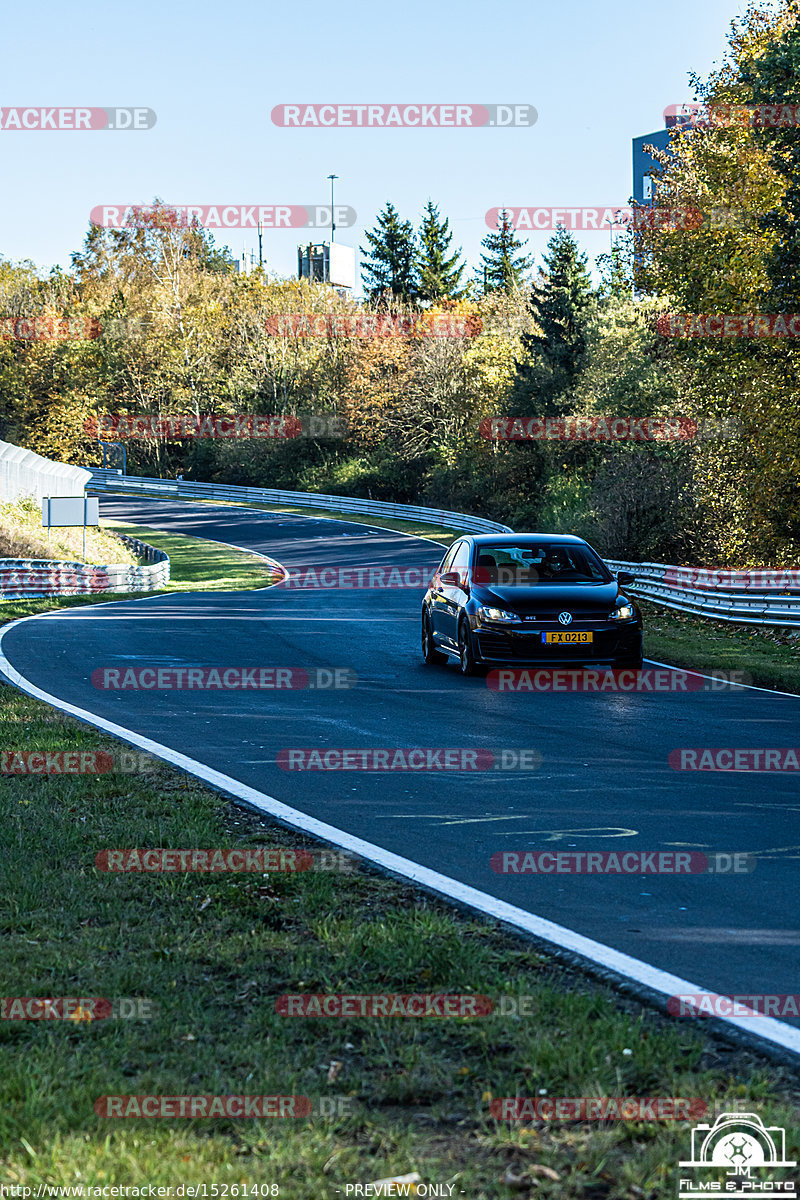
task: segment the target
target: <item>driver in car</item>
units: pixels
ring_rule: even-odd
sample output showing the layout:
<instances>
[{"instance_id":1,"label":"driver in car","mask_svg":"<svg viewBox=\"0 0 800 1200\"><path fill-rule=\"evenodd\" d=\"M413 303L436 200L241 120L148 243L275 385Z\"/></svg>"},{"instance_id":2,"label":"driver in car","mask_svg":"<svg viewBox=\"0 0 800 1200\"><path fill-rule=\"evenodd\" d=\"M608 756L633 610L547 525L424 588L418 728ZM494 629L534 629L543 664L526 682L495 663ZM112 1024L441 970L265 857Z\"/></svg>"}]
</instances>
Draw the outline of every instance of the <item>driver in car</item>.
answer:
<instances>
[{"instance_id":1,"label":"driver in car","mask_svg":"<svg viewBox=\"0 0 800 1200\"><path fill-rule=\"evenodd\" d=\"M570 570L570 565L566 560L562 551L555 549L545 556L541 564L540 569L544 577L552 579L560 575L564 572Z\"/></svg>"}]
</instances>

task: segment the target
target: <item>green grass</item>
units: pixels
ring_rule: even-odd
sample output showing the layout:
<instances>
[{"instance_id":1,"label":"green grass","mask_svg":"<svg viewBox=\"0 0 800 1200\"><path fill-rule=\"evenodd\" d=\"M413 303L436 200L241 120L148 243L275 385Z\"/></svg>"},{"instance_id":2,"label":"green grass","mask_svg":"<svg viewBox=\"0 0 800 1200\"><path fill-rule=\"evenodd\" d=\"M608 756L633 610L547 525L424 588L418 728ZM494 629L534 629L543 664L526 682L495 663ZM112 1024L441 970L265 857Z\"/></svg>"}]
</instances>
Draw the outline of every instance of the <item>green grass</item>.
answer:
<instances>
[{"instance_id":1,"label":"green grass","mask_svg":"<svg viewBox=\"0 0 800 1200\"><path fill-rule=\"evenodd\" d=\"M718 1040L701 1024L678 1022L561 963L486 919L471 916L368 868L269 875L118 875L99 872L94 861L98 850L119 847L321 847L234 804L161 763L151 770L90 776L6 776L0 786L0 914L4 996L141 997L154 1006L151 1019L86 1022L0 1022L0 1181L7 1184L210 1185L278 1185L287 1200L344 1196L344 1186L417 1171L427 1184L447 1184L472 1200L518 1195L589 1200L659 1200L677 1195L677 1162L689 1149L688 1125L666 1123L500 1125L487 1114L492 1096L698 1096L714 1107L756 1110L768 1124L786 1125L788 1157L798 1157L799 1075ZM529 998L531 1016L499 1015L473 1020L300 1020L278 1016L274 999L283 992L460 992ZM103 1094L307 1094L314 1113L299 1121L108 1119L95 1115L93 1101ZM3 684L0 688L1 749L120 751L120 744ZM266 564L217 544L128 527L172 556L175 587L264 586ZM650 612L648 654L671 661L701 640L706 621L680 641L681 621ZM110 599L106 596L5 604L0 618Z\"/></svg>"},{"instance_id":2,"label":"green grass","mask_svg":"<svg viewBox=\"0 0 800 1200\"><path fill-rule=\"evenodd\" d=\"M80 527L57 527L50 530L43 529L41 504L31 496L25 496L16 500L0 503L0 558L20 558L78 562L84 562L83 549L84 530ZM108 531L89 526L85 531L86 562L90 564L134 564L137 560L131 550Z\"/></svg>"},{"instance_id":3,"label":"green grass","mask_svg":"<svg viewBox=\"0 0 800 1200\"><path fill-rule=\"evenodd\" d=\"M113 532L135 537L167 553L170 558L170 585L164 591L187 590L199 591L222 590L241 590L268 586L277 577L268 562L254 554L238 550L226 544L187 535L170 534L144 526L117 522L104 522L104 526Z\"/></svg>"},{"instance_id":4,"label":"green grass","mask_svg":"<svg viewBox=\"0 0 800 1200\"><path fill-rule=\"evenodd\" d=\"M170 583L167 588L147 593L104 593L92 596L46 597L36 600L7 600L0 602L0 622L6 622L27 616L89 604L99 604L149 595L160 595L178 591L240 590L267 587L275 578L275 574L264 559L220 543L188 536L168 534L142 526L118 523L105 523L110 532L125 533L165 551L170 557Z\"/></svg>"},{"instance_id":5,"label":"green grass","mask_svg":"<svg viewBox=\"0 0 800 1200\"><path fill-rule=\"evenodd\" d=\"M744 681L767 688L800 694L800 630L737 625L681 613L647 601L641 601L644 618L644 657L678 666L703 671L718 670L744 672Z\"/></svg>"},{"instance_id":6,"label":"green grass","mask_svg":"<svg viewBox=\"0 0 800 1200\"><path fill-rule=\"evenodd\" d=\"M491 1096L683 1096L758 1111L768 1124L797 1125L798 1075L716 1041L703 1028L670 1019L561 964L486 919L460 914L416 889L367 869L260 875L103 874L93 865L98 850L117 847L320 847L226 800L163 764L148 773L5 778L1 795L0 882L4 996L144 997L155 1009L151 1019L0 1023L0 1179L9 1184L276 1183L290 1200L337 1194L335 1188L417 1170L425 1183L450 1183L473 1200L511 1196L505 1172L523 1179L516 1195L587 1198L674 1197L678 1162L688 1148L688 1125L648 1123L507 1125L487 1115ZM282 993L438 992L530 997L530 1014L450 1020L290 1019L275 1013L275 998ZM240 1094L303 1094L313 1099L313 1114L298 1121L109 1119L96 1116L93 1103L102 1094ZM29 750L120 749L113 741L4 685L0 689L3 745ZM542 1164L556 1173L555 1179L530 1171Z\"/></svg>"}]
</instances>

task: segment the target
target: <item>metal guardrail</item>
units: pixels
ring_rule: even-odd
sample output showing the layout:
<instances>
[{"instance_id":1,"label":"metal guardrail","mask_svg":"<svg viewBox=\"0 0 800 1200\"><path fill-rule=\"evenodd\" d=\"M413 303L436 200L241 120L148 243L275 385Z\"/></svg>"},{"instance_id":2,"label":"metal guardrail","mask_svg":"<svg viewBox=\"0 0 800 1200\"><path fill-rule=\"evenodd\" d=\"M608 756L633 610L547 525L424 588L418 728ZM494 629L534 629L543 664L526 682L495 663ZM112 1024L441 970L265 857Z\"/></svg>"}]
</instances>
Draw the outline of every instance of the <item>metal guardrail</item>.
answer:
<instances>
[{"instance_id":1,"label":"metal guardrail","mask_svg":"<svg viewBox=\"0 0 800 1200\"><path fill-rule=\"evenodd\" d=\"M710 570L655 563L638 563L607 559L610 570L630 570L638 576L632 589L640 596L670 608L723 621L746 624L800 627L800 569L765 571ZM469 533L514 533L510 527L478 517L437 509L356 498L219 484L205 484L188 481L126 476L111 470L94 469L87 490L100 493L131 493L188 500L203 499L262 504L279 504L420 520L427 523L437 523Z\"/></svg>"},{"instance_id":2,"label":"metal guardrail","mask_svg":"<svg viewBox=\"0 0 800 1200\"><path fill-rule=\"evenodd\" d=\"M94 468L86 490L96 493L132 493L190 500L201 499L262 504L280 504L414 520L443 525L467 533L497 532L502 533L514 532L508 526L479 517L444 510L358 498L220 484L205 484L188 481L166 480L150 477L123 476L114 470Z\"/></svg>"},{"instance_id":3,"label":"metal guardrail","mask_svg":"<svg viewBox=\"0 0 800 1200\"><path fill-rule=\"evenodd\" d=\"M731 623L800 627L800 570L796 568L784 570L767 570L755 569L750 571L680 567L668 564L628 562L608 559L607 564L612 571L628 570L636 574L637 580L632 589L637 595L672 609Z\"/></svg>"},{"instance_id":4,"label":"metal guardrail","mask_svg":"<svg viewBox=\"0 0 800 1200\"><path fill-rule=\"evenodd\" d=\"M0 499L13 500L25 495L32 495L40 500L46 496L83 496L85 485L92 475L89 470L50 460L31 451L0 440Z\"/></svg>"},{"instance_id":5,"label":"metal guardrail","mask_svg":"<svg viewBox=\"0 0 800 1200\"><path fill-rule=\"evenodd\" d=\"M170 562L167 554L137 539L118 535L138 556L148 559L145 565L112 564L98 565L48 560L14 559L0 559L0 600L41 598L51 596L86 595L109 593L145 592L160 589L170 581Z\"/></svg>"}]
</instances>

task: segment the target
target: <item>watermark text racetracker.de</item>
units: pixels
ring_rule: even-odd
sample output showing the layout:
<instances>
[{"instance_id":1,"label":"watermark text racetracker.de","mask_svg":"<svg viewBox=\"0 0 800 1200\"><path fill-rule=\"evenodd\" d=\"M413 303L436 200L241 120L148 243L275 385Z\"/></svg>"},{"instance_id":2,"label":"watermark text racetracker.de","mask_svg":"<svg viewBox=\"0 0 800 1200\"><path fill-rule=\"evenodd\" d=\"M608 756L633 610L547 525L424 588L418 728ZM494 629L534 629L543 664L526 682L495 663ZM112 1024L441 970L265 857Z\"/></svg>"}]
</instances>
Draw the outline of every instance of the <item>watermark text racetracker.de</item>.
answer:
<instances>
[{"instance_id":1,"label":"watermark text racetracker.de","mask_svg":"<svg viewBox=\"0 0 800 1200\"><path fill-rule=\"evenodd\" d=\"M705 1016L747 1020L757 1017L771 1017L777 1019L800 1016L800 994L755 994L723 995L710 992L671 995L668 1000L667 1011L674 1016Z\"/></svg>"},{"instance_id":2,"label":"watermark text racetracker.de","mask_svg":"<svg viewBox=\"0 0 800 1200\"><path fill-rule=\"evenodd\" d=\"M207 229L259 229L327 228L331 225L331 206L308 204L240 204L216 203L166 205L156 209L148 205L117 203L98 205L92 208L89 219L93 225L111 229L137 228L144 217L152 213L169 214L176 228L189 228L195 224ZM336 228L347 228L355 225L357 218L356 210L349 205L337 205L332 209Z\"/></svg>"},{"instance_id":3,"label":"watermark text racetracker.de","mask_svg":"<svg viewBox=\"0 0 800 1200\"><path fill-rule=\"evenodd\" d=\"M99 690L197 691L214 690L348 690L357 684L357 675L349 667L315 668L310 669L281 667L229 667L211 668L146 666L137 668L99 667L92 672L91 679L92 686Z\"/></svg>"},{"instance_id":4,"label":"watermark text racetracker.de","mask_svg":"<svg viewBox=\"0 0 800 1200\"><path fill-rule=\"evenodd\" d=\"M350 1017L374 1018L385 1017L424 1018L428 1017L451 1018L485 1017L491 1015L495 1005L489 996L470 993L466 994L399 994L395 993L377 994L314 994L303 993L279 995L274 1002L277 1015L302 1018L325 1017L337 1018Z\"/></svg>"},{"instance_id":5,"label":"watermark text racetracker.de","mask_svg":"<svg viewBox=\"0 0 800 1200\"><path fill-rule=\"evenodd\" d=\"M356 859L338 850L318 850L313 851L258 846L241 848L203 848L179 849L160 847L100 850L95 858L95 865L101 872L154 874L167 873L255 873L319 871L351 874L356 868Z\"/></svg>"},{"instance_id":6,"label":"watermark text racetracker.de","mask_svg":"<svg viewBox=\"0 0 800 1200\"><path fill-rule=\"evenodd\" d=\"M253 847L242 848L184 849L154 847L149 848L109 849L99 851L95 858L95 864L98 870L111 873L185 873L189 872L208 873L243 873L298 872L310 870L314 864L312 852L283 848Z\"/></svg>"},{"instance_id":7,"label":"watermark text racetracker.de","mask_svg":"<svg viewBox=\"0 0 800 1200\"><path fill-rule=\"evenodd\" d=\"M610 442L615 441L684 441L737 436L735 421L729 419L724 422L699 421L684 416L666 417L615 417L599 415L569 417L490 417L482 419L479 425L480 437L494 441L525 441L529 440Z\"/></svg>"},{"instance_id":8,"label":"watermark text racetracker.de","mask_svg":"<svg viewBox=\"0 0 800 1200\"><path fill-rule=\"evenodd\" d=\"M506 315L472 312L381 312L352 310L348 311L285 311L265 317L265 332L269 337L324 338L393 340L397 339L466 339L484 336L507 339L519 337L530 330L531 320L519 313Z\"/></svg>"},{"instance_id":9,"label":"watermark text racetracker.de","mask_svg":"<svg viewBox=\"0 0 800 1200\"><path fill-rule=\"evenodd\" d=\"M663 314L657 318L657 330L663 337L684 338L787 338L792 339L800 337L800 314L717 314Z\"/></svg>"},{"instance_id":10,"label":"watermark text racetracker.de","mask_svg":"<svg viewBox=\"0 0 800 1200\"><path fill-rule=\"evenodd\" d=\"M375 129L398 128L489 128L532 127L536 122L539 114L533 105L508 103L494 104L454 103L435 104L417 103L286 103L274 106L271 112L272 124L285 128L366 128Z\"/></svg>"},{"instance_id":11,"label":"watermark text racetracker.de","mask_svg":"<svg viewBox=\"0 0 800 1200\"><path fill-rule=\"evenodd\" d=\"M98 1116L108 1118L210 1119L218 1117L261 1119L294 1119L309 1116L312 1111L312 1103L309 1097L302 1095L174 1095L103 1095L94 1102L94 1109Z\"/></svg>"},{"instance_id":12,"label":"watermark text racetracker.de","mask_svg":"<svg viewBox=\"0 0 800 1200\"><path fill-rule=\"evenodd\" d=\"M685 694L699 692L721 693L746 686L752 681L750 675L743 671L734 670L730 671L717 670L705 675L670 667L637 669L629 668L496 668L489 671L486 680L489 690L500 693L630 693Z\"/></svg>"},{"instance_id":13,"label":"watermark text racetracker.de","mask_svg":"<svg viewBox=\"0 0 800 1200\"><path fill-rule=\"evenodd\" d=\"M100 414L84 421L84 433L93 438L144 440L162 438L167 441L213 439L252 439L285 440L300 438L345 438L350 430L345 419L332 413L277 415L246 413L227 414Z\"/></svg>"},{"instance_id":14,"label":"watermark text racetracker.de","mask_svg":"<svg viewBox=\"0 0 800 1200\"><path fill-rule=\"evenodd\" d=\"M687 1120L700 1118L706 1114L707 1106L701 1098L667 1097L540 1097L497 1097L490 1101L490 1114L495 1120L515 1122L535 1121L542 1122L554 1121L575 1122L620 1120L629 1121Z\"/></svg>"},{"instance_id":15,"label":"watermark text racetracker.de","mask_svg":"<svg viewBox=\"0 0 800 1200\"><path fill-rule=\"evenodd\" d=\"M121 751L28 751L16 749L1 749L0 754L0 775L97 775L109 773L140 774L152 772L158 767L155 759L141 752Z\"/></svg>"},{"instance_id":16,"label":"watermark text racetracker.de","mask_svg":"<svg viewBox=\"0 0 800 1200\"><path fill-rule=\"evenodd\" d=\"M157 118L153 109L141 106L127 107L4 107L0 108L0 131L79 131L102 130L149 130L155 126Z\"/></svg>"},{"instance_id":17,"label":"watermark text racetracker.de","mask_svg":"<svg viewBox=\"0 0 800 1200\"><path fill-rule=\"evenodd\" d=\"M345 438L349 430L345 418L332 414L288 415L282 416L246 413L218 415L214 414L126 415L117 416L108 414L88 419L83 426L89 436L142 439L160 437L170 440L217 438L291 439L296 438Z\"/></svg>"},{"instance_id":18,"label":"watermark text racetracker.de","mask_svg":"<svg viewBox=\"0 0 800 1200\"><path fill-rule=\"evenodd\" d=\"M752 872L756 866L756 856L748 853L715 852L708 855L700 852L676 851L528 851L506 851L495 852L490 859L491 870L497 874L535 875L674 875L697 874L742 874Z\"/></svg>"},{"instance_id":19,"label":"watermark text racetracker.de","mask_svg":"<svg viewBox=\"0 0 800 1200\"><path fill-rule=\"evenodd\" d=\"M26 342L60 342L99 339L103 333L103 323L97 318L77 315L63 316L41 313L27 315L0 317L0 340Z\"/></svg>"},{"instance_id":20,"label":"watermark text racetracker.de","mask_svg":"<svg viewBox=\"0 0 800 1200\"><path fill-rule=\"evenodd\" d=\"M17 1021L69 1021L76 1024L111 1019L150 1019L156 1015L157 1007L153 1001L145 997L88 998L70 997L42 997L16 996L12 997L0 997L0 1020Z\"/></svg>"},{"instance_id":21,"label":"watermark text racetracker.de","mask_svg":"<svg viewBox=\"0 0 800 1200\"><path fill-rule=\"evenodd\" d=\"M709 747L677 748L669 753L669 764L672 769L678 771L747 772L765 773L772 772L800 772L800 746L775 748L753 747L729 747L713 748Z\"/></svg>"},{"instance_id":22,"label":"watermark text racetracker.de","mask_svg":"<svg viewBox=\"0 0 800 1200\"><path fill-rule=\"evenodd\" d=\"M490 208L485 215L486 226L495 230L503 220L514 229L537 231L554 231L560 227L569 230L594 231L605 231L611 226L626 226L632 224L633 216L631 208L615 205L599 205L595 206L510 206Z\"/></svg>"},{"instance_id":23,"label":"watermark text racetracker.de","mask_svg":"<svg viewBox=\"0 0 800 1200\"><path fill-rule=\"evenodd\" d=\"M503 219L516 230L549 231L562 227L567 230L584 232L603 231L617 227L638 231L649 230L662 230L667 232L723 230L746 231L757 227L759 212L716 205L704 210L696 206L688 207L638 205L634 208L607 206L555 207L527 206L489 209L485 216L486 225L494 230Z\"/></svg>"},{"instance_id":24,"label":"watermark text racetracker.de","mask_svg":"<svg viewBox=\"0 0 800 1200\"><path fill-rule=\"evenodd\" d=\"M496 331L477 314L425 313L324 312L288 312L272 314L265 319L265 332L270 336L282 337L382 339L411 338L469 338Z\"/></svg>"},{"instance_id":25,"label":"watermark text racetracker.de","mask_svg":"<svg viewBox=\"0 0 800 1200\"><path fill-rule=\"evenodd\" d=\"M537 749L506 748L494 751L481 748L442 748L426 747L398 748L373 748L285 748L277 754L277 764L283 771L353 771L376 772L399 771L412 772L471 771L536 771L541 766L542 756Z\"/></svg>"},{"instance_id":26,"label":"watermark text racetracker.de","mask_svg":"<svg viewBox=\"0 0 800 1200\"><path fill-rule=\"evenodd\" d=\"M664 120L694 127L715 127L764 128L795 127L800 125L800 106L795 99L775 103L751 105L714 104L708 105L695 101L668 105L664 111Z\"/></svg>"},{"instance_id":27,"label":"watermark text racetracker.de","mask_svg":"<svg viewBox=\"0 0 800 1200\"><path fill-rule=\"evenodd\" d=\"M328 567L314 566L290 568L283 568L283 576L275 586L292 590L318 590L403 589L424 590L431 584L432 570L416 566L398 566L387 567Z\"/></svg>"}]
</instances>

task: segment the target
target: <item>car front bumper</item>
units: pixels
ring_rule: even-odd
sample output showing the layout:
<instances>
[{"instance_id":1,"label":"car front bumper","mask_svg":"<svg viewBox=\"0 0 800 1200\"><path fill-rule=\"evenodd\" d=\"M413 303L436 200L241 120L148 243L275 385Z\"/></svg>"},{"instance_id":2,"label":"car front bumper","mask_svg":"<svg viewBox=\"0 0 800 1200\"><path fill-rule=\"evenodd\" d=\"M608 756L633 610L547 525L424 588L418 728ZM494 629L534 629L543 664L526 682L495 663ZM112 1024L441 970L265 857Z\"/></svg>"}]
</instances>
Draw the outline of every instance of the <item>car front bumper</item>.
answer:
<instances>
[{"instance_id":1,"label":"car front bumper","mask_svg":"<svg viewBox=\"0 0 800 1200\"><path fill-rule=\"evenodd\" d=\"M533 630L514 627L503 629L496 626L472 624L475 655L484 663L545 666L560 666L572 664L612 664L618 659L636 659L642 652L642 627L635 621L623 625L575 623L569 630L576 632L592 632L593 642L570 645L545 644L541 633L563 631L563 627L545 624Z\"/></svg>"}]
</instances>

